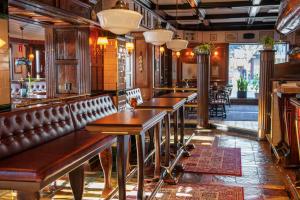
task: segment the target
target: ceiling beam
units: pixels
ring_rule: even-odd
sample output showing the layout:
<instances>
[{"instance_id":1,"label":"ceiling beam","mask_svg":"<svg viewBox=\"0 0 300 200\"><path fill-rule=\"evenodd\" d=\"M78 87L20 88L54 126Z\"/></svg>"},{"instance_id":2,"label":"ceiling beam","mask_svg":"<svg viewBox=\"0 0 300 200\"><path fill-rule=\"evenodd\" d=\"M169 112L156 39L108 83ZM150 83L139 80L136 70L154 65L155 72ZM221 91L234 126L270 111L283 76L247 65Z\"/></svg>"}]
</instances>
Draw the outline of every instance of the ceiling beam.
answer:
<instances>
[{"instance_id":1,"label":"ceiling beam","mask_svg":"<svg viewBox=\"0 0 300 200\"><path fill-rule=\"evenodd\" d=\"M221 19L238 18L249 18L249 14L247 13L241 13L237 14L223 14L207 15L206 14L205 19L209 20L212 19ZM180 20L195 20L199 19L199 16L195 15L191 16L178 16L177 19ZM259 13L255 16L258 17L276 17L279 15L276 13L269 13L265 12L263 13ZM165 19L168 21L175 21L176 19L176 17L168 15Z\"/></svg>"},{"instance_id":2,"label":"ceiling beam","mask_svg":"<svg viewBox=\"0 0 300 200\"><path fill-rule=\"evenodd\" d=\"M248 1L234 1L230 2L220 2L202 3L198 3L198 6L196 6L200 9L204 9L221 8L243 7L249 7L253 6L252 2ZM260 4L260 6L269 6L280 5L280 0L262 0ZM173 5L159 5L159 9L162 10L176 10L176 4L171 4ZM185 4L180 4L178 5L178 9L192 9L191 5L188 3L183 3Z\"/></svg>"},{"instance_id":3,"label":"ceiling beam","mask_svg":"<svg viewBox=\"0 0 300 200\"><path fill-rule=\"evenodd\" d=\"M187 25L179 25L178 28L182 30L205 31L220 31L239 30L255 30L270 29L274 29L275 27L275 23L267 22L254 22L254 23L250 25L244 22L236 22L234 23L213 23L209 26L206 26L202 24L192 25L191 24Z\"/></svg>"}]
</instances>

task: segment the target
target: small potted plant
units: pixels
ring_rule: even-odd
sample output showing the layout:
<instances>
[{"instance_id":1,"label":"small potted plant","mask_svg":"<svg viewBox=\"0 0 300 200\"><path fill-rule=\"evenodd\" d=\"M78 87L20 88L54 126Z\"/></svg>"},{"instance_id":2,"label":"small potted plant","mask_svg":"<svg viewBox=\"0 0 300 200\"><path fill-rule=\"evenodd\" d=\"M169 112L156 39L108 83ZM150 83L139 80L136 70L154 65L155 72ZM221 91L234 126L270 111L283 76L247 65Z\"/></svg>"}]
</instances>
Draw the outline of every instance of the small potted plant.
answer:
<instances>
[{"instance_id":1,"label":"small potted plant","mask_svg":"<svg viewBox=\"0 0 300 200\"><path fill-rule=\"evenodd\" d=\"M204 43L202 44L201 44L195 47L193 50L195 54L209 54L212 50L213 52L214 46L212 43Z\"/></svg>"},{"instance_id":2,"label":"small potted plant","mask_svg":"<svg viewBox=\"0 0 300 200\"><path fill-rule=\"evenodd\" d=\"M255 90L255 98L258 99L259 93L258 94L259 86L259 75L257 74L256 73L252 82L252 87L251 88Z\"/></svg>"},{"instance_id":3,"label":"small potted plant","mask_svg":"<svg viewBox=\"0 0 300 200\"><path fill-rule=\"evenodd\" d=\"M245 78L241 77L239 77L241 78L237 80L237 88L238 86L237 97L240 98L247 98L248 82Z\"/></svg>"},{"instance_id":4,"label":"small potted plant","mask_svg":"<svg viewBox=\"0 0 300 200\"><path fill-rule=\"evenodd\" d=\"M263 38L261 42L263 45L264 50L273 50L273 48L275 44L275 41L274 40L271 36L267 36Z\"/></svg>"}]
</instances>

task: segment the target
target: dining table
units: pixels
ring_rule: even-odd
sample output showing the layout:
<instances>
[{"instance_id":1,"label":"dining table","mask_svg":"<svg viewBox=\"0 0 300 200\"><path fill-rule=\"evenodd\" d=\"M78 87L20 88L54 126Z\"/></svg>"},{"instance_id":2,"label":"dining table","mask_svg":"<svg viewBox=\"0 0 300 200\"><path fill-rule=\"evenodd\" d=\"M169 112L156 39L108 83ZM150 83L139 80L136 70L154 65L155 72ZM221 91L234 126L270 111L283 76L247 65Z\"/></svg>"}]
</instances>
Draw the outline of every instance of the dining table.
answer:
<instances>
[{"instance_id":1,"label":"dining table","mask_svg":"<svg viewBox=\"0 0 300 200\"><path fill-rule=\"evenodd\" d=\"M138 170L137 183L138 181L137 195L137 199L141 200L145 199L144 186L144 171L146 159L145 158L145 133L150 129L154 128L155 141L155 171L153 175L160 176L161 161L160 157L161 133L161 123L164 118L167 114L167 111L163 110L126 110L104 117L100 119L87 124L86 129L97 134L111 134L117 136L117 171L118 177L119 199L123 200L126 199L126 167L128 152L129 136L135 136L136 142ZM153 191L153 193L158 191L158 189L162 184L162 179L156 186Z\"/></svg>"},{"instance_id":2,"label":"dining table","mask_svg":"<svg viewBox=\"0 0 300 200\"><path fill-rule=\"evenodd\" d=\"M184 111L184 105L187 99L183 98L153 98L136 106L136 109L149 110L163 110L167 112L167 114L165 117L165 129L166 127L165 136L165 166L164 166L167 170L168 175L169 178L164 181L168 182L175 185L179 180L172 176L172 171L175 167L177 171L183 171L183 165L178 163L178 162L182 156L188 157L190 154L185 147L186 145L190 143L191 139L194 135L193 133L186 142L179 146L178 139L178 113ZM172 162L170 162L170 156L171 126L171 115L173 115L174 139L173 148L174 152L174 158ZM184 120L181 119L180 130L181 128L181 134L184 134ZM181 138L184 138L184 135L181 135ZM183 115L180 116L183 118Z\"/></svg>"},{"instance_id":3,"label":"dining table","mask_svg":"<svg viewBox=\"0 0 300 200\"><path fill-rule=\"evenodd\" d=\"M193 101L197 98L197 93L193 92L173 92L165 94L156 97L159 98L181 98L185 99L185 105ZM185 107L179 111L180 119L182 124L186 123L184 122L185 118L184 117ZM182 127L180 130L180 143L183 144L184 144L184 130ZM193 149L196 147L192 144L186 144L186 147L189 149Z\"/></svg>"}]
</instances>

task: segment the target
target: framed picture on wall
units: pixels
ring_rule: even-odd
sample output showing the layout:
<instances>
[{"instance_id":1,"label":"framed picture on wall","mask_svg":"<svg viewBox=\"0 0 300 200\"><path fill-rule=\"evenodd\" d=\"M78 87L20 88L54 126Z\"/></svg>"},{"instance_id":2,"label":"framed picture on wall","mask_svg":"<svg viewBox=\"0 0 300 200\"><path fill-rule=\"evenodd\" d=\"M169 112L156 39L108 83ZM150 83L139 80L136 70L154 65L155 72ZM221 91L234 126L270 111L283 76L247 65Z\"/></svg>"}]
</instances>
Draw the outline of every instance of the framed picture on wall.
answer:
<instances>
[{"instance_id":1,"label":"framed picture on wall","mask_svg":"<svg viewBox=\"0 0 300 200\"><path fill-rule=\"evenodd\" d=\"M210 34L210 41L212 42L217 41L217 34Z\"/></svg>"},{"instance_id":2,"label":"framed picture on wall","mask_svg":"<svg viewBox=\"0 0 300 200\"><path fill-rule=\"evenodd\" d=\"M228 42L237 42L238 38L238 36L237 32L225 32L225 41Z\"/></svg>"},{"instance_id":3,"label":"framed picture on wall","mask_svg":"<svg viewBox=\"0 0 300 200\"><path fill-rule=\"evenodd\" d=\"M16 64L16 59L18 58L14 58L14 63L13 62L14 68L14 73L17 74L22 74L22 71L23 65L16 65L15 62Z\"/></svg>"},{"instance_id":4,"label":"framed picture on wall","mask_svg":"<svg viewBox=\"0 0 300 200\"><path fill-rule=\"evenodd\" d=\"M211 76L215 78L218 78L220 75L219 65L212 65L211 71L212 69L211 74Z\"/></svg>"}]
</instances>

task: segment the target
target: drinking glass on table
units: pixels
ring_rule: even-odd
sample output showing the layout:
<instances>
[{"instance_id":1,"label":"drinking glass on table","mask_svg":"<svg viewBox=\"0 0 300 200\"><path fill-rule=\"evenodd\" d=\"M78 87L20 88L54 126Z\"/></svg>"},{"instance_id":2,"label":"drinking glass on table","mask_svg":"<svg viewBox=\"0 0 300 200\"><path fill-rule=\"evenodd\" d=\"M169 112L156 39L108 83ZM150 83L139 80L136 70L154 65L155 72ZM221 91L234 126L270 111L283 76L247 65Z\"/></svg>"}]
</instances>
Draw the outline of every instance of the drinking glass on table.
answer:
<instances>
[{"instance_id":1,"label":"drinking glass on table","mask_svg":"<svg viewBox=\"0 0 300 200\"><path fill-rule=\"evenodd\" d=\"M136 109L137 103L137 98L131 98L130 101L131 110L134 111L135 107Z\"/></svg>"}]
</instances>

